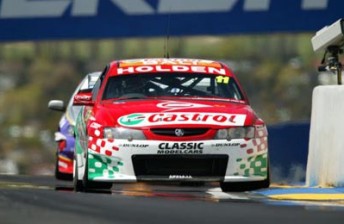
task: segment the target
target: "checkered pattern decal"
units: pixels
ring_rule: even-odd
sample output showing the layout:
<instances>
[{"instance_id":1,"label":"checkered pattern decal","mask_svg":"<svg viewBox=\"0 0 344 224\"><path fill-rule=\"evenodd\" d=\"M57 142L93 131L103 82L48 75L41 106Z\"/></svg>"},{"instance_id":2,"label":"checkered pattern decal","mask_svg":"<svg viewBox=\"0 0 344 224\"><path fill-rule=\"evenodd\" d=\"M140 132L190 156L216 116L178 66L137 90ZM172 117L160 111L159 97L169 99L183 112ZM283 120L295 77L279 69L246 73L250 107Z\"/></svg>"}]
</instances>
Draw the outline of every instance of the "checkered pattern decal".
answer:
<instances>
[{"instance_id":1,"label":"checkered pattern decal","mask_svg":"<svg viewBox=\"0 0 344 224\"><path fill-rule=\"evenodd\" d=\"M114 179L116 174L119 173L120 169L123 164L121 160L115 157L101 156L103 155L97 154L92 154L89 150L88 157L88 177L91 181L92 180L100 177L104 179Z\"/></svg>"},{"instance_id":2,"label":"checkered pattern decal","mask_svg":"<svg viewBox=\"0 0 344 224\"><path fill-rule=\"evenodd\" d=\"M266 176L267 174L267 155L265 152L265 154L252 157L250 157L247 159L237 159L237 161L239 165L239 172L235 173L235 175L248 176Z\"/></svg>"},{"instance_id":3,"label":"checkered pattern decal","mask_svg":"<svg viewBox=\"0 0 344 224\"><path fill-rule=\"evenodd\" d=\"M236 161L238 164L239 169L237 173L233 174L235 175L250 176L254 175L255 176L267 176L268 165L267 142L267 137L261 137L263 138L259 138L252 140L252 146L254 147L247 147L247 144L240 145L242 146L240 147L246 149L246 152L248 156L247 158L238 158ZM250 155L254 155L255 156L250 156Z\"/></svg>"}]
</instances>

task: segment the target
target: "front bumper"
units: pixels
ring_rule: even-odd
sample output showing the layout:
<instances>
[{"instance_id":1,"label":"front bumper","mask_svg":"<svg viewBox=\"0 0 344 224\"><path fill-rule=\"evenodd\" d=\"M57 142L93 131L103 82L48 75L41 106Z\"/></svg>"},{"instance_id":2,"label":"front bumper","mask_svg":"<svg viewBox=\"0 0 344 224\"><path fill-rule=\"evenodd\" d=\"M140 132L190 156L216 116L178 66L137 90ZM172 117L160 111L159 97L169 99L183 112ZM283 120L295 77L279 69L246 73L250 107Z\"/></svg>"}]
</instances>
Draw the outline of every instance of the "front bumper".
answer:
<instances>
[{"instance_id":1,"label":"front bumper","mask_svg":"<svg viewBox=\"0 0 344 224\"><path fill-rule=\"evenodd\" d=\"M137 141L119 140L113 141L105 139L93 139L93 143L89 145L88 152L88 179L96 181L123 182L134 182L139 180L150 181L213 181L236 182L266 180L268 173L268 154L267 137L252 139L241 139L229 141L225 140L214 140L198 141L178 142L170 141L166 142L160 141L143 140Z\"/></svg>"}]
</instances>

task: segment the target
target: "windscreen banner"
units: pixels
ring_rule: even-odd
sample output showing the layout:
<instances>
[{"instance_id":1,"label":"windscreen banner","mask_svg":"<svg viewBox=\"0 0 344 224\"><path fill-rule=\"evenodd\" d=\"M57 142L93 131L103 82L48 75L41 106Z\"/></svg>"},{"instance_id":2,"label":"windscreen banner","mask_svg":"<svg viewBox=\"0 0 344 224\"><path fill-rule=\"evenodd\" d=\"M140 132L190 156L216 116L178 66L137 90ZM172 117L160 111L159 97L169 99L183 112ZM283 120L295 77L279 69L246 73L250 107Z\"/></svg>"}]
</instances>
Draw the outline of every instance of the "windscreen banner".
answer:
<instances>
[{"instance_id":1,"label":"windscreen banner","mask_svg":"<svg viewBox=\"0 0 344 224\"><path fill-rule=\"evenodd\" d=\"M51 40L137 37L176 36L205 35L233 35L284 32L314 32L344 16L344 0L338 0L0 0L0 41Z\"/></svg>"}]
</instances>

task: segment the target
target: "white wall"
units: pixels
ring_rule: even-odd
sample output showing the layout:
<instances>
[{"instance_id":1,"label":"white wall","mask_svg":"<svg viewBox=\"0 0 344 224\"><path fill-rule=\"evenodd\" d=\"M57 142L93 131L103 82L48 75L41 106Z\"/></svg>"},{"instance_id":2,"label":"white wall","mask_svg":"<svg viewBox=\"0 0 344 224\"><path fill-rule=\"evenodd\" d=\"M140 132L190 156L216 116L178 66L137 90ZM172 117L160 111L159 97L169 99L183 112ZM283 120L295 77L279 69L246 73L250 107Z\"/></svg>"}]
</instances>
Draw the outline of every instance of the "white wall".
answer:
<instances>
[{"instance_id":1,"label":"white wall","mask_svg":"<svg viewBox=\"0 0 344 224\"><path fill-rule=\"evenodd\" d=\"M311 186L319 186L323 187L332 186L344 186L344 86L336 85L330 86L318 86L313 91L312 108L310 134L308 159L306 177L306 185Z\"/></svg>"}]
</instances>

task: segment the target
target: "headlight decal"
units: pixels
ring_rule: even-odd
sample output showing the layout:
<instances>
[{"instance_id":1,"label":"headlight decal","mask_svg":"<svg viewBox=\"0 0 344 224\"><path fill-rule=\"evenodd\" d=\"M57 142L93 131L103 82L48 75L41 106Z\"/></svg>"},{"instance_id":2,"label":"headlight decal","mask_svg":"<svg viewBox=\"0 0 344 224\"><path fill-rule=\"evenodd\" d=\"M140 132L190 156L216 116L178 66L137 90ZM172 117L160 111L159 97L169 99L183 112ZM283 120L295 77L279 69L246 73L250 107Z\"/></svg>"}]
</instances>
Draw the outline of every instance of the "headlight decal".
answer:
<instances>
[{"instance_id":1,"label":"headlight decal","mask_svg":"<svg viewBox=\"0 0 344 224\"><path fill-rule=\"evenodd\" d=\"M268 134L267 129L265 125L255 125L255 133L256 131L255 135L258 137L264 137L268 136Z\"/></svg>"},{"instance_id":2,"label":"headlight decal","mask_svg":"<svg viewBox=\"0 0 344 224\"><path fill-rule=\"evenodd\" d=\"M255 129L253 126L250 126L246 127L235 127L223 129L219 129L216 134L215 137L215 139L225 139L229 140L236 139L251 139L255 137Z\"/></svg>"},{"instance_id":3,"label":"headlight decal","mask_svg":"<svg viewBox=\"0 0 344 224\"><path fill-rule=\"evenodd\" d=\"M104 138L111 139L126 139L130 141L135 140L145 140L146 138L142 131L141 130L119 127L117 128L104 128Z\"/></svg>"}]
</instances>

